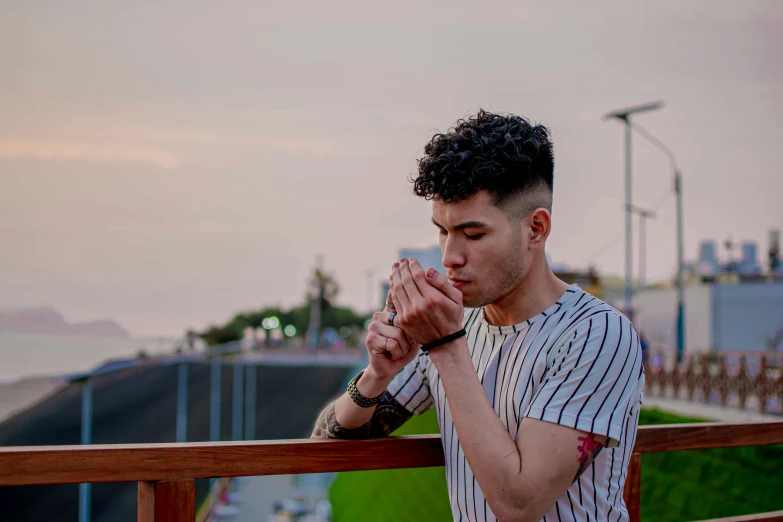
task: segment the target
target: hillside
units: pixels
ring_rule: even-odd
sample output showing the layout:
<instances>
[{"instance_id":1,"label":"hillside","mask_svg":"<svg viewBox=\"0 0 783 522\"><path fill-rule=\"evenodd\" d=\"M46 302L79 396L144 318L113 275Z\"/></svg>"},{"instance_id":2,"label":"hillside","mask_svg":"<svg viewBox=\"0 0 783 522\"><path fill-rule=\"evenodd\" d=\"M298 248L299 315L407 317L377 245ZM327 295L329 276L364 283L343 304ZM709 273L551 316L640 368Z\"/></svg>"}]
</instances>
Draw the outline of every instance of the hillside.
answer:
<instances>
[{"instance_id":1,"label":"hillside","mask_svg":"<svg viewBox=\"0 0 783 522\"><path fill-rule=\"evenodd\" d=\"M129 338L129 332L113 321L105 320L77 323L70 323L55 309L48 307L42 307L17 311L5 312L0 312L0 331L5 331L17 333L83 336Z\"/></svg>"},{"instance_id":2,"label":"hillside","mask_svg":"<svg viewBox=\"0 0 783 522\"><path fill-rule=\"evenodd\" d=\"M175 422L177 369L174 365L132 368L94 377L94 429L93 442L97 444L174 442L175 438ZM282 439L308 437L319 409L341 389L350 372L349 368L304 366L260 366L258 370L256 433L258 439ZM0 446L79 444L81 400L79 384L70 384L58 393L35 407L0 424ZM15 487L0 488L0 501L3 522L20 522L43 520L50 522L71 522L78 517L78 485ZM137 483L93 484L92 522L131 522L136 520ZM189 441L207 441L209 432L210 367L202 363L190 363L187 432ZM233 366L224 365L222 375L221 435L223 440L230 440ZM197 482L197 499L203 499L207 489L207 480Z\"/></svg>"}]
</instances>

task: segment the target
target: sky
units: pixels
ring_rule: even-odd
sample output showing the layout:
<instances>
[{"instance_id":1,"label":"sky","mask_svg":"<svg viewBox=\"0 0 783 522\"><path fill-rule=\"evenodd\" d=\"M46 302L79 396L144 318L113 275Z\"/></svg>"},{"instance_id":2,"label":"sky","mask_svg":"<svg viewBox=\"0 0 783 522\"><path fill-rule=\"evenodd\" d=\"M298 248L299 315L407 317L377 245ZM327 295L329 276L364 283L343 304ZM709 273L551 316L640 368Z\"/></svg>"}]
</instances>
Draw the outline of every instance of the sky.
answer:
<instances>
[{"instance_id":1,"label":"sky","mask_svg":"<svg viewBox=\"0 0 783 522\"><path fill-rule=\"evenodd\" d=\"M0 2L0 309L47 305L57 307L70 321L112 318L137 335L175 335L227 320L237 311L275 304L289 306L301 303L318 253L342 286L338 302L364 311L379 300L377 284L387 276L400 248L437 245L437 232L430 222L430 204L412 195L409 181L427 139L480 108L522 114L551 128L556 151L555 198L548 254L553 262L579 267L594 264L604 274L623 275L624 135L621 123L601 119L607 111L654 100L665 100L665 108L635 119L674 151L683 174L686 258L696 257L700 239L754 240L766 251L769 229L783 227L783 2L774 1L453 1L209 2L201 0L116 2L76 1ZM667 280L675 269L675 220L668 158L639 138L633 138L633 203L658 211L647 227L647 280Z\"/></svg>"}]
</instances>

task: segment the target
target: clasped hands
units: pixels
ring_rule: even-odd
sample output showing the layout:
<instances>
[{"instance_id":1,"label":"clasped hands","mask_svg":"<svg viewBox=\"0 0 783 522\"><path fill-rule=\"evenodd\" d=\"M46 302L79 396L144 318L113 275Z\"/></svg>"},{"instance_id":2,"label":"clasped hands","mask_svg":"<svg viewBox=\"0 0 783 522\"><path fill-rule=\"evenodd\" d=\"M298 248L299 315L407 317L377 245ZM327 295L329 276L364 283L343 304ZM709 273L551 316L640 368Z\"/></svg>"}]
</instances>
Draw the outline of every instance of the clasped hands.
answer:
<instances>
[{"instance_id":1,"label":"clasped hands","mask_svg":"<svg viewBox=\"0 0 783 522\"><path fill-rule=\"evenodd\" d=\"M383 354L393 361L400 361L404 359L406 364L413 358L409 356L410 349L441 339L462 329L463 313L462 293L450 285L448 279L431 267L425 271L416 259L402 259L393 265L387 307L383 312L376 312L368 329L367 347L375 354ZM392 312L397 312L393 319L393 325L388 323Z\"/></svg>"}]
</instances>

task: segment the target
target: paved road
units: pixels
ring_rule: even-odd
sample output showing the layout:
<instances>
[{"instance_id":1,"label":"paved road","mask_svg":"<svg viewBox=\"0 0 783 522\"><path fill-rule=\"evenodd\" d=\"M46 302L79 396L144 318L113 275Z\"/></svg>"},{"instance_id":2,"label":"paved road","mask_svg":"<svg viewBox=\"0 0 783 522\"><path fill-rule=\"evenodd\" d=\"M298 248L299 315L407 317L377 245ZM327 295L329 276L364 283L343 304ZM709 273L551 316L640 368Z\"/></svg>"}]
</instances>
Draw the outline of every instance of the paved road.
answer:
<instances>
[{"instance_id":1,"label":"paved road","mask_svg":"<svg viewBox=\"0 0 783 522\"><path fill-rule=\"evenodd\" d=\"M275 502L280 502L287 498L300 497L306 498L311 505L327 494L325 481L321 475L312 475L300 476L297 482L292 475L249 477L241 479L239 487L242 497L239 507L241 512L231 522L268 522L273 511Z\"/></svg>"}]
</instances>

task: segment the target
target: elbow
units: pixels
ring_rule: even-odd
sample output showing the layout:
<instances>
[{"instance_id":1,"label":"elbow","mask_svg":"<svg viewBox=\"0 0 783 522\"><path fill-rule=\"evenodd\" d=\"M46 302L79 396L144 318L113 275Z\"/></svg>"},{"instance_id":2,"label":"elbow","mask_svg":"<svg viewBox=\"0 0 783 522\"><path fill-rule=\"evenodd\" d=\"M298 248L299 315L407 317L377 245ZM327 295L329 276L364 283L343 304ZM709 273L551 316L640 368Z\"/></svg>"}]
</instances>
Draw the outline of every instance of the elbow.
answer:
<instances>
[{"instance_id":1,"label":"elbow","mask_svg":"<svg viewBox=\"0 0 783 522\"><path fill-rule=\"evenodd\" d=\"M499 522L537 522L542 518L531 511L526 503L520 502L520 500L511 490L506 493L494 496L494 498L487 497L487 501L494 514Z\"/></svg>"}]
</instances>

